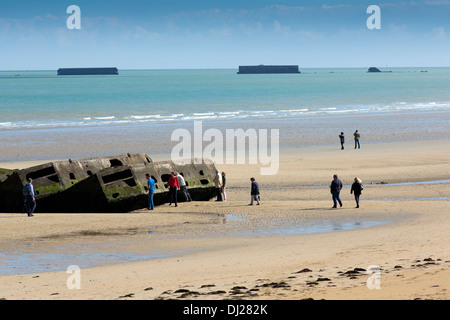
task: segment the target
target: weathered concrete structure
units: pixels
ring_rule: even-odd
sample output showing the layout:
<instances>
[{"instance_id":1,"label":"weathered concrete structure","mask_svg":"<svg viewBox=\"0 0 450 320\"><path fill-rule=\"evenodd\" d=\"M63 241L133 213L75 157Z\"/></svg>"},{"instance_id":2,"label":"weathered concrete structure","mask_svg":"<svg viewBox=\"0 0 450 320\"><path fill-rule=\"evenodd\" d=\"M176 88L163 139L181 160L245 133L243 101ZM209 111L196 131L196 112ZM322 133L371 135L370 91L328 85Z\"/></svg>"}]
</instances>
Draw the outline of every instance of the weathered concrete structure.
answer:
<instances>
[{"instance_id":1,"label":"weathered concrete structure","mask_svg":"<svg viewBox=\"0 0 450 320\"><path fill-rule=\"evenodd\" d=\"M61 68L57 70L57 75L118 75L119 73L117 68L113 67L111 68Z\"/></svg>"},{"instance_id":2,"label":"weathered concrete structure","mask_svg":"<svg viewBox=\"0 0 450 320\"><path fill-rule=\"evenodd\" d=\"M381 72L378 68L374 67L370 67L368 70L369 73L376 72Z\"/></svg>"},{"instance_id":3,"label":"weathered concrete structure","mask_svg":"<svg viewBox=\"0 0 450 320\"><path fill-rule=\"evenodd\" d=\"M285 74L300 73L298 65L258 65L256 66L239 66L239 69L238 74Z\"/></svg>"},{"instance_id":4,"label":"weathered concrete structure","mask_svg":"<svg viewBox=\"0 0 450 320\"><path fill-rule=\"evenodd\" d=\"M215 167L212 162L205 160L199 165L192 161L187 161L181 165L175 165L172 161L153 162L151 158L144 154L128 154L123 156L60 161L47 163L42 165L17 171L0 171L0 212L23 212L23 196L21 191L28 178L32 178L36 195L37 205L36 212L67 213L127 212L138 209L145 208L147 204L147 182L145 176L146 172L156 180L156 190L154 198L155 206L168 202L168 188L167 184L172 171L178 172L184 176L189 191L193 200L202 201L210 200L215 194L213 179L215 174ZM180 194L180 201L184 200Z\"/></svg>"},{"instance_id":5,"label":"weathered concrete structure","mask_svg":"<svg viewBox=\"0 0 450 320\"><path fill-rule=\"evenodd\" d=\"M379 69L375 67L370 67L367 72L370 73L392 73L392 71L382 71Z\"/></svg>"}]
</instances>

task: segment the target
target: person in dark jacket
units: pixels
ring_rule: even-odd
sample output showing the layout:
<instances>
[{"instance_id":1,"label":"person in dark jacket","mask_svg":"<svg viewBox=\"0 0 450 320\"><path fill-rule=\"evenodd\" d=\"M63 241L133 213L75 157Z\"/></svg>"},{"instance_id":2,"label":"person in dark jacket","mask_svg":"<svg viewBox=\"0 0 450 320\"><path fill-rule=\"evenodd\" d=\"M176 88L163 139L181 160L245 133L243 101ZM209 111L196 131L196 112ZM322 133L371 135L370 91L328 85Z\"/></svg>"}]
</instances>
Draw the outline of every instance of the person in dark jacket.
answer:
<instances>
[{"instance_id":1,"label":"person in dark jacket","mask_svg":"<svg viewBox=\"0 0 450 320\"><path fill-rule=\"evenodd\" d=\"M27 184L24 186L23 191L24 196L27 209L27 213L28 217L32 217L34 216L34 212L36 208L36 204L35 193L33 185L33 181L30 177L28 180L27 178Z\"/></svg>"},{"instance_id":2,"label":"person in dark jacket","mask_svg":"<svg viewBox=\"0 0 450 320\"><path fill-rule=\"evenodd\" d=\"M260 199L259 194L260 196L259 186L257 182L256 183L255 178L252 177L250 180L251 180L251 201L249 205L253 205L254 200L258 201L257 202L257 205L260 205Z\"/></svg>"},{"instance_id":3,"label":"person in dark jacket","mask_svg":"<svg viewBox=\"0 0 450 320\"><path fill-rule=\"evenodd\" d=\"M341 150L344 150L344 146L345 140L344 132L340 132L342 133L339 135L341 146Z\"/></svg>"},{"instance_id":4,"label":"person in dark jacket","mask_svg":"<svg viewBox=\"0 0 450 320\"><path fill-rule=\"evenodd\" d=\"M341 208L342 206L342 202L340 198L340 192L343 186L341 181L336 174L333 176L333 180L331 183L330 187L330 191L332 195L333 202L334 204L332 208L337 208L337 203L338 201Z\"/></svg>"},{"instance_id":5,"label":"person in dark jacket","mask_svg":"<svg viewBox=\"0 0 450 320\"><path fill-rule=\"evenodd\" d=\"M352 184L350 193L352 194L353 193L355 198L356 204L356 208L359 208L359 202L360 196L362 192L363 188L362 183L360 179L356 177L354 180L354 183Z\"/></svg>"}]
</instances>

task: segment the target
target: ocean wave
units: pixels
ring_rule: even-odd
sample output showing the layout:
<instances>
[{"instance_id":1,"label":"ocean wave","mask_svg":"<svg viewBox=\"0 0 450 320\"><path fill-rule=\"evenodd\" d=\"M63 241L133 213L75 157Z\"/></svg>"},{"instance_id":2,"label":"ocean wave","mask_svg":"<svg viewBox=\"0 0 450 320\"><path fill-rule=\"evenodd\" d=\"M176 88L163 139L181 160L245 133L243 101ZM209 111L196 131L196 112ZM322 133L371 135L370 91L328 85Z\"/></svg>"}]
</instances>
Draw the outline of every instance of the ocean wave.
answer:
<instances>
[{"instance_id":1,"label":"ocean wave","mask_svg":"<svg viewBox=\"0 0 450 320\"><path fill-rule=\"evenodd\" d=\"M102 117L93 117L97 120L110 120L115 119L115 116L106 116Z\"/></svg>"},{"instance_id":2,"label":"ocean wave","mask_svg":"<svg viewBox=\"0 0 450 320\"><path fill-rule=\"evenodd\" d=\"M304 108L302 109L292 109L280 110L280 112L287 113L293 113L306 112L310 110L308 108Z\"/></svg>"},{"instance_id":3,"label":"ocean wave","mask_svg":"<svg viewBox=\"0 0 450 320\"><path fill-rule=\"evenodd\" d=\"M213 112L208 112L204 113L193 113L193 116L210 116L216 114Z\"/></svg>"},{"instance_id":4,"label":"ocean wave","mask_svg":"<svg viewBox=\"0 0 450 320\"><path fill-rule=\"evenodd\" d=\"M90 115L85 115L78 118L58 119L50 120L46 118L45 120L19 121L6 121L0 122L0 130L61 127L90 126L101 126L140 123L164 123L176 121L236 120L274 118L284 118L334 115L361 114L399 112L437 110L450 110L450 102L440 102L434 101L409 103L401 101L390 104L373 104L351 105L331 107L317 106L305 108L283 108L279 110L244 110L216 111L185 113L161 114L133 114L125 116L121 115L110 115L106 116Z\"/></svg>"},{"instance_id":5,"label":"ocean wave","mask_svg":"<svg viewBox=\"0 0 450 320\"><path fill-rule=\"evenodd\" d=\"M219 112L220 115L234 115L239 114L242 112L240 111L233 111L231 112Z\"/></svg>"},{"instance_id":6,"label":"ocean wave","mask_svg":"<svg viewBox=\"0 0 450 320\"><path fill-rule=\"evenodd\" d=\"M132 119L140 120L153 119L157 119L162 117L162 116L158 114L159 115L153 115L137 116L133 116L133 115L128 118Z\"/></svg>"},{"instance_id":7,"label":"ocean wave","mask_svg":"<svg viewBox=\"0 0 450 320\"><path fill-rule=\"evenodd\" d=\"M7 128L12 126L12 123L10 122L0 122L0 127L2 127Z\"/></svg>"}]
</instances>

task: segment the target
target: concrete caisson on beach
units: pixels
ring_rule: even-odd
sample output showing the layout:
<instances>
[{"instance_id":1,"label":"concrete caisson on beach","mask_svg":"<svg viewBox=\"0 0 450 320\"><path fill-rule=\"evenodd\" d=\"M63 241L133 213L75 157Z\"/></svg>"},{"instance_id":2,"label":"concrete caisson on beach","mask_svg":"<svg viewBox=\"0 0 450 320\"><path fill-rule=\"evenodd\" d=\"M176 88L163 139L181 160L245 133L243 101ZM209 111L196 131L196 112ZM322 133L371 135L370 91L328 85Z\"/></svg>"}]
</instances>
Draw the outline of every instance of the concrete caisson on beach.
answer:
<instances>
[{"instance_id":1,"label":"concrete caisson on beach","mask_svg":"<svg viewBox=\"0 0 450 320\"><path fill-rule=\"evenodd\" d=\"M202 201L209 201L215 194L213 179L215 172L215 164L209 160L197 161L190 160L178 165L171 161L153 162L151 158L144 153L123 155L115 157L102 157L86 159L51 162L33 167L14 171L10 170L4 171L0 177L0 212L21 212L23 208L23 196L21 191L27 180L31 177L35 189L38 206L36 212L65 213L129 212L135 210L145 208L147 204L147 182L144 174L148 173L156 180L156 191L154 199L156 206L169 201L167 183L172 171L178 172L184 176L189 191L193 200Z\"/></svg>"}]
</instances>

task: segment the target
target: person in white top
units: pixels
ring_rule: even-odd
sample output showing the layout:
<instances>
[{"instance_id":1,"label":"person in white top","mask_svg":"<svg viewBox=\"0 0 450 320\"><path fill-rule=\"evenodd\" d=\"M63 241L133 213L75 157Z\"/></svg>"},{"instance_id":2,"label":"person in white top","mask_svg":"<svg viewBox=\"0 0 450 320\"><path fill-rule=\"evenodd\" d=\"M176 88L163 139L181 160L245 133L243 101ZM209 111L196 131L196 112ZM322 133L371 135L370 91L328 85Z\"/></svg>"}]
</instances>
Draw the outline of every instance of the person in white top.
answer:
<instances>
[{"instance_id":1,"label":"person in white top","mask_svg":"<svg viewBox=\"0 0 450 320\"><path fill-rule=\"evenodd\" d=\"M180 188L180 192L181 190L185 198L185 201L188 202L192 201L191 197L187 189L186 183L184 177L179 173L177 173L177 176Z\"/></svg>"}]
</instances>

